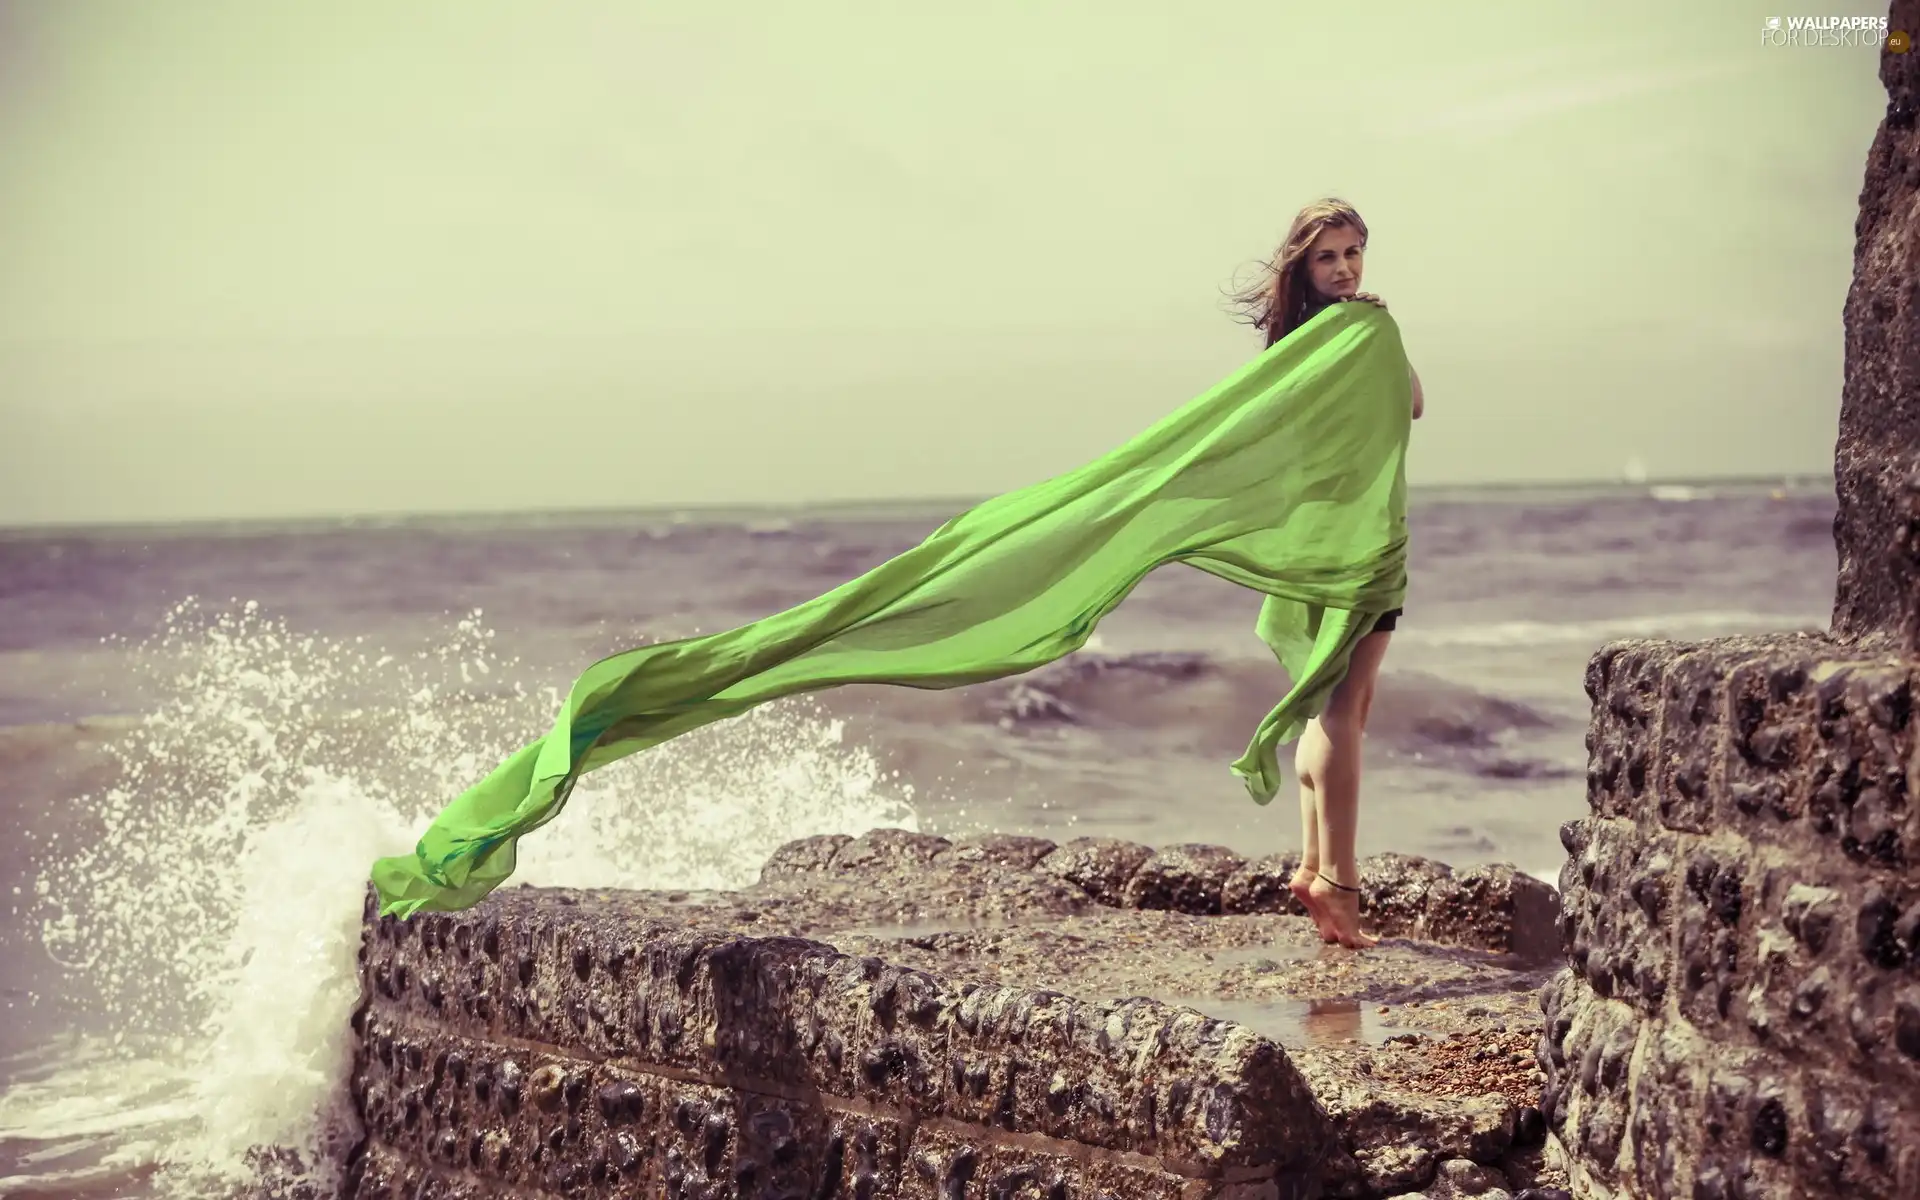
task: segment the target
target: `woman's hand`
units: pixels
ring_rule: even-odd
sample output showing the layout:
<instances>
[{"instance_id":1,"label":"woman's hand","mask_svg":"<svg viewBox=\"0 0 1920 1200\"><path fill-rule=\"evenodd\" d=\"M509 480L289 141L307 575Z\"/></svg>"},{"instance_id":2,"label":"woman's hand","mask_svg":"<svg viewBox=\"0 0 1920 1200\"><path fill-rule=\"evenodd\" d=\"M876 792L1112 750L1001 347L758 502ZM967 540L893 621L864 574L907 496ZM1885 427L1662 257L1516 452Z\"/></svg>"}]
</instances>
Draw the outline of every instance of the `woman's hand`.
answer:
<instances>
[{"instance_id":1,"label":"woman's hand","mask_svg":"<svg viewBox=\"0 0 1920 1200\"><path fill-rule=\"evenodd\" d=\"M1344 299L1348 301L1358 301L1371 303L1380 307L1384 310L1388 307L1384 300L1372 293L1358 292L1353 295Z\"/></svg>"}]
</instances>

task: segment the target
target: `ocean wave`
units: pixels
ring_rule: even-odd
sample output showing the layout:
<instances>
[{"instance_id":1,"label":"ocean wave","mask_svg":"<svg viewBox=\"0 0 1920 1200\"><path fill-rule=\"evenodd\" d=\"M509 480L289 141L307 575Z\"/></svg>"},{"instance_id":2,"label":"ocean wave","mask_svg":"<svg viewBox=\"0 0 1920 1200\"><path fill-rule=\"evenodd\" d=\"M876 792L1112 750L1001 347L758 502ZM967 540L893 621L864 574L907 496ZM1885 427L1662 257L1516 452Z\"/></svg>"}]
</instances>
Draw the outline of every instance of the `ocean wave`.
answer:
<instances>
[{"instance_id":1,"label":"ocean wave","mask_svg":"<svg viewBox=\"0 0 1920 1200\"><path fill-rule=\"evenodd\" d=\"M60 1010L79 1040L45 1048L44 1072L10 1061L0 1079L0 1192L99 1188L186 1197L223 1194L255 1178L263 1147L311 1166L315 1189L333 1190L326 1166L355 1131L344 1088L366 872L376 855L404 852L429 816L550 720L558 695L478 685L520 673L493 653L477 612L461 619L432 650L410 657L294 632L253 606L206 615L189 603L172 613L158 637L126 648L129 670L153 675L159 704L140 716L0 729L5 764L90 750L103 778L76 788L71 762L51 772L22 849L28 873L7 936L33 936L47 971L10 1003ZM566 815L521 847L521 880L593 887L737 887L752 879L773 847L800 835L917 825L912 790L804 700L773 704L584 778Z\"/></svg>"},{"instance_id":2,"label":"ocean wave","mask_svg":"<svg viewBox=\"0 0 1920 1200\"><path fill-rule=\"evenodd\" d=\"M1102 714L1116 715L1124 722L1127 712L1124 700L1143 684L1188 682L1219 673L1220 667L1208 654L1190 652L1149 652L1122 654L1081 651L1020 677L1005 686L987 705L988 711L1003 728L1013 729L1045 724L1087 724Z\"/></svg>"},{"instance_id":3,"label":"ocean wave","mask_svg":"<svg viewBox=\"0 0 1920 1200\"><path fill-rule=\"evenodd\" d=\"M1019 678L988 686L980 715L1010 732L1033 732L1065 726L1119 732L1198 732L1194 726L1230 727L1241 741L1282 694L1286 677L1275 665L1247 660L1225 660L1200 652L1109 653L1082 651ZM1405 753L1500 751L1522 737L1564 728L1566 720L1534 706L1430 674L1389 669L1383 674L1369 718L1369 736ZM1505 756L1476 765L1456 763L1488 778L1532 779L1561 777L1566 765Z\"/></svg>"}]
</instances>

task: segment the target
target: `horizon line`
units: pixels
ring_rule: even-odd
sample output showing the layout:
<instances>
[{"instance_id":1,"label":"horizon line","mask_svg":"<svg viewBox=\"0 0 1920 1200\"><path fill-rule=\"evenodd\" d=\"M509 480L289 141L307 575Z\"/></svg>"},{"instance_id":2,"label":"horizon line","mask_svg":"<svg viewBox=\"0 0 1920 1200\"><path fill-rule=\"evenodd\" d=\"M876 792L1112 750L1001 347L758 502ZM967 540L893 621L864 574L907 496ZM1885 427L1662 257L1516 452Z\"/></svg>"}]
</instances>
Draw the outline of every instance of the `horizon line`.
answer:
<instances>
[{"instance_id":1,"label":"horizon line","mask_svg":"<svg viewBox=\"0 0 1920 1200\"><path fill-rule=\"evenodd\" d=\"M100 535L166 531L173 532L312 531L369 526L388 527L439 522L504 521L632 516L821 514L946 508L958 512L992 498L992 494L747 502L707 502L564 506L547 508L394 510L251 517L211 517L147 520L62 520L0 525L0 538L57 535ZM1836 483L1831 471L1811 474L1754 474L1652 478L1633 482L1616 477L1563 480L1519 480L1409 485L1409 494L1552 492L1650 492L1663 488L1702 489L1791 488L1799 491L1814 485Z\"/></svg>"}]
</instances>

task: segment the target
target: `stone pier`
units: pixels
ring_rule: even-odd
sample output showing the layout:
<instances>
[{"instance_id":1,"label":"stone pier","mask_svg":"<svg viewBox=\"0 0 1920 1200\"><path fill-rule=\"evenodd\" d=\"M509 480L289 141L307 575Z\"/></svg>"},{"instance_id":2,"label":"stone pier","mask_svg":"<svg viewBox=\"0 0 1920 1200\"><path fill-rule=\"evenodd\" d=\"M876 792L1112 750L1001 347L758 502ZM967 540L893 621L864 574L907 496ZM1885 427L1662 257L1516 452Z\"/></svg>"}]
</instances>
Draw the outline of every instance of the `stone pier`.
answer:
<instances>
[{"instance_id":1,"label":"stone pier","mask_svg":"<svg viewBox=\"0 0 1920 1200\"><path fill-rule=\"evenodd\" d=\"M1146 847L1098 838L1064 844L1004 836L967 842L883 829L861 838L812 838L782 848L755 887L732 893L577 892L511 887L467 914L367 920L352 1095L368 1136L349 1166L349 1194L357 1198L589 1196L1039 1200L1242 1200L1402 1194L1443 1177L1511 1188L1545 1176L1536 1064L1537 996L1558 952L1553 889L1503 866L1462 871L1398 855L1366 864L1370 905L1394 940L1369 956L1323 947L1284 889L1289 859L1248 860L1219 846Z\"/></svg>"},{"instance_id":2,"label":"stone pier","mask_svg":"<svg viewBox=\"0 0 1920 1200\"><path fill-rule=\"evenodd\" d=\"M1590 817L1564 829L1563 926L1570 966L1543 993L1543 1107L1571 1168L1576 1195L1654 1200L1782 1200L1793 1197L1907 1200L1920 1195L1920 813L1914 802L1914 696L1920 640L1920 224L1920 163L1914 127L1920 104L1920 54L1881 54L1888 112L1871 149L1858 222L1854 281L1846 305L1846 372L1836 461L1838 581L1831 635L1722 640L1696 644L1626 642L1604 647L1588 667ZM1920 1L1894 3L1890 28L1920 34Z\"/></svg>"}]
</instances>

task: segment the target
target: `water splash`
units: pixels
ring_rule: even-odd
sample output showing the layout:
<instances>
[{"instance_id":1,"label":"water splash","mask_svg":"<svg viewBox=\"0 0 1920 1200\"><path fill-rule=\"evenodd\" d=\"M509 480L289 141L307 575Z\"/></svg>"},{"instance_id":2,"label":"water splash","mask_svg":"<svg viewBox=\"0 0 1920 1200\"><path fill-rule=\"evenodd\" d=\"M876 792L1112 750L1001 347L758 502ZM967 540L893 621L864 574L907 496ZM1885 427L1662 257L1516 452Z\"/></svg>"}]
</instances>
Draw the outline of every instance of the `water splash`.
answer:
<instances>
[{"instance_id":1,"label":"water splash","mask_svg":"<svg viewBox=\"0 0 1920 1200\"><path fill-rule=\"evenodd\" d=\"M333 1187L326 1166L355 1131L344 1098L361 904L372 859L404 851L439 807L552 722L558 691L529 692L522 663L498 657L478 611L456 621L442 645L410 657L293 631L252 604L209 614L191 600L173 609L154 638L121 645L130 668L148 676L162 700L113 747L119 781L77 802L36 848L32 904L47 951L70 970L58 1001L87 1009L100 1036L56 1054L66 1070L0 1104L0 1141L67 1169L71 1182L114 1168L172 1195L226 1194L252 1180L262 1146L294 1153L319 1188ZM810 701L795 699L707 728L585 777L563 817L523 842L518 879L575 886L721 888L746 884L773 847L795 836L916 825L911 789L888 776ZM140 1094L149 1120L118 1123L82 1103L81 1065L147 1081Z\"/></svg>"}]
</instances>

